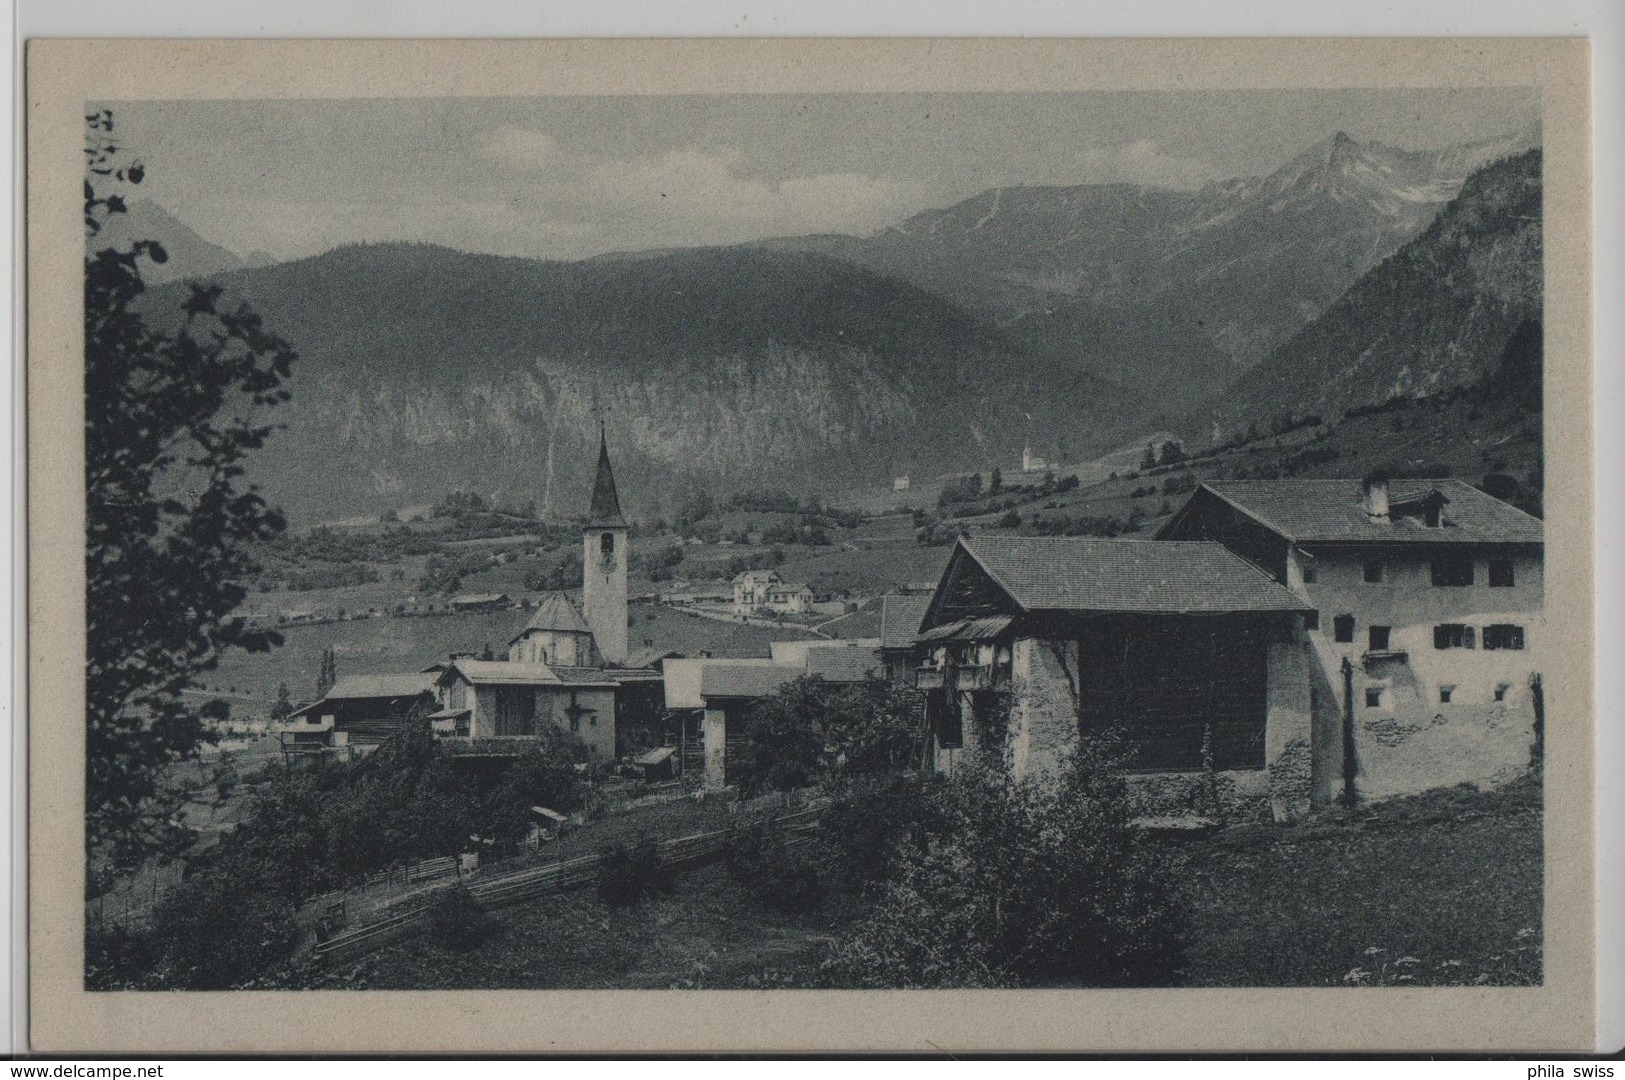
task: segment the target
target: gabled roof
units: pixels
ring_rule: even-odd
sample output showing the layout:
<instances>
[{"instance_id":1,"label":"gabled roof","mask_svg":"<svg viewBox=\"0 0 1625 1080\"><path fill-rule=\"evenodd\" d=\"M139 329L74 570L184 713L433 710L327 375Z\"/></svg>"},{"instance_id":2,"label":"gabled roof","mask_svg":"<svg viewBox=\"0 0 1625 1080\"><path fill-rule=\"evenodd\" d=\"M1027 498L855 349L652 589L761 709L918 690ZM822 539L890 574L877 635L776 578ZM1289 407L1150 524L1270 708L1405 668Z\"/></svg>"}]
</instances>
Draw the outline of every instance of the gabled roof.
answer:
<instances>
[{"instance_id":1,"label":"gabled roof","mask_svg":"<svg viewBox=\"0 0 1625 1080\"><path fill-rule=\"evenodd\" d=\"M320 699L291 712L288 717L295 718L314 713L329 702L343 700L385 700L415 697L432 693L436 680L435 674L427 672L401 674L361 675L343 677Z\"/></svg>"},{"instance_id":2,"label":"gabled roof","mask_svg":"<svg viewBox=\"0 0 1625 1080\"><path fill-rule=\"evenodd\" d=\"M607 450L607 442L604 430L601 425L600 436L600 448L588 516L588 528L626 528L627 524L620 507L614 477Z\"/></svg>"},{"instance_id":3,"label":"gabled roof","mask_svg":"<svg viewBox=\"0 0 1625 1080\"><path fill-rule=\"evenodd\" d=\"M617 685L610 673L599 669L561 667L557 668L544 664L507 661L455 660L440 678L445 679L457 673L473 685L500 685L613 686Z\"/></svg>"},{"instance_id":4,"label":"gabled roof","mask_svg":"<svg viewBox=\"0 0 1625 1080\"><path fill-rule=\"evenodd\" d=\"M1543 543L1543 522L1457 478L1392 480L1388 483L1390 508L1423 501L1435 490L1443 499L1443 525L1431 528L1418 519L1391 515L1391 520L1373 520L1365 513L1363 481L1356 479L1220 480L1205 482L1201 487L1280 536L1297 543ZM1166 534L1182 517L1177 513L1158 535Z\"/></svg>"},{"instance_id":5,"label":"gabled roof","mask_svg":"<svg viewBox=\"0 0 1625 1080\"><path fill-rule=\"evenodd\" d=\"M683 654L675 650L646 647L631 653L625 663L625 668L633 670L645 670L654 669L657 664L667 659L679 657Z\"/></svg>"},{"instance_id":6,"label":"gabled roof","mask_svg":"<svg viewBox=\"0 0 1625 1080\"><path fill-rule=\"evenodd\" d=\"M886 649L906 648L913 644L930 601L931 596L901 595L888 594L882 597L880 633L881 648Z\"/></svg>"},{"instance_id":7,"label":"gabled roof","mask_svg":"<svg viewBox=\"0 0 1625 1080\"><path fill-rule=\"evenodd\" d=\"M510 640L510 644L532 631L565 632L588 634L592 632L583 615L570 598L565 593L553 592L545 595L541 600L535 613L522 630Z\"/></svg>"},{"instance_id":8,"label":"gabled roof","mask_svg":"<svg viewBox=\"0 0 1625 1080\"><path fill-rule=\"evenodd\" d=\"M707 665L702 669L700 692L703 698L754 698L771 696L784 686L807 672L799 666L762 664L764 665Z\"/></svg>"},{"instance_id":9,"label":"gabled roof","mask_svg":"<svg viewBox=\"0 0 1625 1080\"><path fill-rule=\"evenodd\" d=\"M875 673L884 670L881 657L877 649L834 645L809 649L807 654L806 674L818 677L830 682L861 682Z\"/></svg>"},{"instance_id":10,"label":"gabled roof","mask_svg":"<svg viewBox=\"0 0 1625 1080\"><path fill-rule=\"evenodd\" d=\"M451 601L452 606L478 604L505 603L510 600L506 593L488 593L486 594L464 594L453 597Z\"/></svg>"},{"instance_id":11,"label":"gabled roof","mask_svg":"<svg viewBox=\"0 0 1625 1080\"><path fill-rule=\"evenodd\" d=\"M1207 541L1145 541L1060 537L962 537L954 557L971 557L1023 611L1177 613L1205 614L1307 610L1307 605L1293 593L1218 543Z\"/></svg>"},{"instance_id":12,"label":"gabled roof","mask_svg":"<svg viewBox=\"0 0 1625 1080\"><path fill-rule=\"evenodd\" d=\"M736 582L775 581L780 579L778 572L770 569L746 570L738 574L732 581Z\"/></svg>"},{"instance_id":13,"label":"gabled roof","mask_svg":"<svg viewBox=\"0 0 1625 1080\"><path fill-rule=\"evenodd\" d=\"M432 692L435 680L431 673L418 672L401 674L359 675L340 678L324 697L325 700L409 697L422 693Z\"/></svg>"}]
</instances>

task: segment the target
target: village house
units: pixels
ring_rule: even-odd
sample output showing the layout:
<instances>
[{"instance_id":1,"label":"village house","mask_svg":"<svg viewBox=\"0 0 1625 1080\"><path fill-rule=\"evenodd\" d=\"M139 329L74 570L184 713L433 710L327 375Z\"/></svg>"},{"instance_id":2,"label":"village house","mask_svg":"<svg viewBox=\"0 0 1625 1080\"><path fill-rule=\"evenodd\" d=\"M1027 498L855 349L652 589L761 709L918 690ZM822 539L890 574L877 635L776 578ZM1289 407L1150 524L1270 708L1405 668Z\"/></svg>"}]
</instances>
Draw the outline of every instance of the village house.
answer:
<instances>
[{"instance_id":1,"label":"village house","mask_svg":"<svg viewBox=\"0 0 1625 1080\"><path fill-rule=\"evenodd\" d=\"M731 782L728 761L737 760L752 708L798 678L811 675L832 683L856 683L885 674L880 652L871 641L828 641L807 643L810 647L777 650L777 656L766 658L707 658L667 659L664 664L664 700L679 743L702 768L706 787L721 787Z\"/></svg>"},{"instance_id":2,"label":"village house","mask_svg":"<svg viewBox=\"0 0 1625 1080\"><path fill-rule=\"evenodd\" d=\"M1057 769L1083 737L1111 731L1122 737L1138 795L1149 810L1186 810L1206 800L1292 819L1309 810L1312 707L1308 674L1293 633L1308 606L1300 597L1220 544L1033 537L961 537L919 624L917 687L925 692L929 761L937 771L952 772L968 754L999 754L1016 777Z\"/></svg>"},{"instance_id":3,"label":"village house","mask_svg":"<svg viewBox=\"0 0 1625 1080\"><path fill-rule=\"evenodd\" d=\"M878 646L887 678L894 682L912 684L917 663L917 636L930 599L930 595L886 594L881 599L881 625Z\"/></svg>"},{"instance_id":4,"label":"village house","mask_svg":"<svg viewBox=\"0 0 1625 1080\"><path fill-rule=\"evenodd\" d=\"M472 613L502 611L512 606L511 598L505 593L493 594L467 594L453 597L449 604L450 609L456 613Z\"/></svg>"},{"instance_id":5,"label":"village house","mask_svg":"<svg viewBox=\"0 0 1625 1080\"><path fill-rule=\"evenodd\" d=\"M284 755L340 750L351 755L367 752L401 730L413 714L424 714L434 709L434 675L424 673L343 676L318 700L289 713L280 736Z\"/></svg>"},{"instance_id":6,"label":"village house","mask_svg":"<svg viewBox=\"0 0 1625 1080\"><path fill-rule=\"evenodd\" d=\"M775 570L754 570L741 573L733 580L733 602L735 615L747 615L765 612L784 614L799 614L807 612L813 604L813 592L806 583L787 583Z\"/></svg>"},{"instance_id":7,"label":"village house","mask_svg":"<svg viewBox=\"0 0 1625 1080\"><path fill-rule=\"evenodd\" d=\"M1543 619L1543 522L1457 479L1376 479L1366 481L1317 479L1210 481L1200 486L1157 535L1169 541L1215 540L1251 562L1302 599L1307 608L1303 628L1317 728L1324 731L1324 760L1316 763L1316 801L1338 797L1379 798L1460 783L1493 784L1526 770L1543 706L1539 675Z\"/></svg>"},{"instance_id":8,"label":"village house","mask_svg":"<svg viewBox=\"0 0 1625 1080\"><path fill-rule=\"evenodd\" d=\"M520 740L537 737L549 728L580 736L592 756L603 761L615 760L616 699L619 682L605 669L513 661L461 660L453 661L435 681L440 708L430 717L441 737L477 740ZM515 752L522 747L516 742L509 747Z\"/></svg>"}]
</instances>

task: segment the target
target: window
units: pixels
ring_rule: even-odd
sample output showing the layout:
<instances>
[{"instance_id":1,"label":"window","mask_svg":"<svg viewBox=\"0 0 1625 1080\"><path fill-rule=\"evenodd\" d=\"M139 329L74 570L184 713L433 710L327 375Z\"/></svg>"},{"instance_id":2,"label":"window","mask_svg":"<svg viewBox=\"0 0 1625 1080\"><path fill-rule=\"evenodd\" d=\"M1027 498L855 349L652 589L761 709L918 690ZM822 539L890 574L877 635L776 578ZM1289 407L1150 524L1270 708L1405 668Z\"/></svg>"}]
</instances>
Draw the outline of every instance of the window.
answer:
<instances>
[{"instance_id":1,"label":"window","mask_svg":"<svg viewBox=\"0 0 1625 1080\"><path fill-rule=\"evenodd\" d=\"M1375 708L1381 707L1382 701L1382 692L1381 688L1375 687L1367 687L1364 692L1364 698L1366 707Z\"/></svg>"},{"instance_id":2,"label":"window","mask_svg":"<svg viewBox=\"0 0 1625 1080\"><path fill-rule=\"evenodd\" d=\"M1505 650L1524 650L1524 627L1507 624L1495 624L1484 627L1483 636L1483 649L1488 650L1507 649Z\"/></svg>"},{"instance_id":3,"label":"window","mask_svg":"<svg viewBox=\"0 0 1625 1080\"><path fill-rule=\"evenodd\" d=\"M1374 625L1368 628L1368 646L1370 652L1385 652L1389 650L1390 644L1390 627Z\"/></svg>"},{"instance_id":4,"label":"window","mask_svg":"<svg viewBox=\"0 0 1625 1080\"><path fill-rule=\"evenodd\" d=\"M1501 588L1515 586L1515 577L1513 563L1511 559L1491 559L1488 564L1488 583L1490 587Z\"/></svg>"},{"instance_id":5,"label":"window","mask_svg":"<svg viewBox=\"0 0 1625 1080\"><path fill-rule=\"evenodd\" d=\"M1455 688L1453 685L1441 685L1438 691L1440 704L1445 704L1451 702L1453 692Z\"/></svg>"},{"instance_id":6,"label":"window","mask_svg":"<svg viewBox=\"0 0 1625 1080\"><path fill-rule=\"evenodd\" d=\"M1304 629L1308 631L1318 631L1320 628L1320 614L1318 610L1310 610L1303 613L1303 619Z\"/></svg>"},{"instance_id":7,"label":"window","mask_svg":"<svg viewBox=\"0 0 1625 1080\"><path fill-rule=\"evenodd\" d=\"M1431 565L1432 584L1437 587L1452 587L1471 586L1474 582L1474 565L1471 557L1457 556L1436 558Z\"/></svg>"},{"instance_id":8,"label":"window","mask_svg":"<svg viewBox=\"0 0 1625 1080\"><path fill-rule=\"evenodd\" d=\"M1317 578L1317 568L1315 563L1312 559L1305 557L1300 564L1302 581L1307 584L1316 582Z\"/></svg>"},{"instance_id":9,"label":"window","mask_svg":"<svg viewBox=\"0 0 1625 1080\"><path fill-rule=\"evenodd\" d=\"M1384 563L1380 560L1369 560L1364 563L1363 570L1363 582L1368 583L1380 583L1384 581Z\"/></svg>"},{"instance_id":10,"label":"window","mask_svg":"<svg viewBox=\"0 0 1625 1080\"><path fill-rule=\"evenodd\" d=\"M1508 684L1502 683L1495 686L1493 693L1493 700L1497 702L1502 702L1506 699L1506 694L1509 688Z\"/></svg>"},{"instance_id":11,"label":"window","mask_svg":"<svg viewBox=\"0 0 1625 1080\"><path fill-rule=\"evenodd\" d=\"M1341 614L1334 617L1334 638L1336 642L1350 643L1354 641L1355 623L1354 615L1346 614Z\"/></svg>"},{"instance_id":12,"label":"window","mask_svg":"<svg viewBox=\"0 0 1625 1080\"><path fill-rule=\"evenodd\" d=\"M1460 624L1439 624L1434 627L1434 640L1435 648L1440 650L1458 648L1471 649L1475 647L1475 633L1474 628Z\"/></svg>"},{"instance_id":13,"label":"window","mask_svg":"<svg viewBox=\"0 0 1625 1080\"><path fill-rule=\"evenodd\" d=\"M613 554L614 550L614 533L606 532L601 535L600 545L602 554Z\"/></svg>"}]
</instances>

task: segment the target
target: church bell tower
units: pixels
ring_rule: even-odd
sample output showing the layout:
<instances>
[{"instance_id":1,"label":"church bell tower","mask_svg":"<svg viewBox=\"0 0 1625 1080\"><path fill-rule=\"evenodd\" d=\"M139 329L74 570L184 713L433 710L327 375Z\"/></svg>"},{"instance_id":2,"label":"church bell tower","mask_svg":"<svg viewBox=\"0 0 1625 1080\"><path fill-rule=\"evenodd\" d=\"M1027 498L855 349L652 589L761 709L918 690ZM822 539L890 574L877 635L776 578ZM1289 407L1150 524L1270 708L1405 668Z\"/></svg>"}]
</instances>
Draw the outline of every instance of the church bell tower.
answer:
<instances>
[{"instance_id":1,"label":"church bell tower","mask_svg":"<svg viewBox=\"0 0 1625 1080\"><path fill-rule=\"evenodd\" d=\"M603 423L600 419L600 447L588 519L583 536L583 602L585 618L594 636L598 651L605 661L614 664L624 664L628 654L628 526L620 508Z\"/></svg>"}]
</instances>

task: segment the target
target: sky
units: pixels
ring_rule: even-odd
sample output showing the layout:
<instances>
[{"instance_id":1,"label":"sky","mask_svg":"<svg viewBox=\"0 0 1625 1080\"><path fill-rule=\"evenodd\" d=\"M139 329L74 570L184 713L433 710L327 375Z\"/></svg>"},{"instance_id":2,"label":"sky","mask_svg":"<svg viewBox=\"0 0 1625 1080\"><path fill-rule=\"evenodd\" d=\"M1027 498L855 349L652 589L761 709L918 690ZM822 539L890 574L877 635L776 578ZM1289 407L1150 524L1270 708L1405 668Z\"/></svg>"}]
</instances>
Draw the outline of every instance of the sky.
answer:
<instances>
[{"instance_id":1,"label":"sky","mask_svg":"<svg viewBox=\"0 0 1625 1080\"><path fill-rule=\"evenodd\" d=\"M566 260L619 251L738 243L763 237L828 232L867 235L923 210L952 204L994 186L1126 182L1186 189L1233 177L1265 174L1340 129L1356 139L1412 148L1437 148L1536 128L1540 113L1538 92L1522 88L1457 90L1241 91L1000 94L745 95L721 97L557 97L538 99L112 102L116 132L147 169L141 192L214 242L236 252L289 260L359 241L423 240L469 251Z\"/></svg>"}]
</instances>

